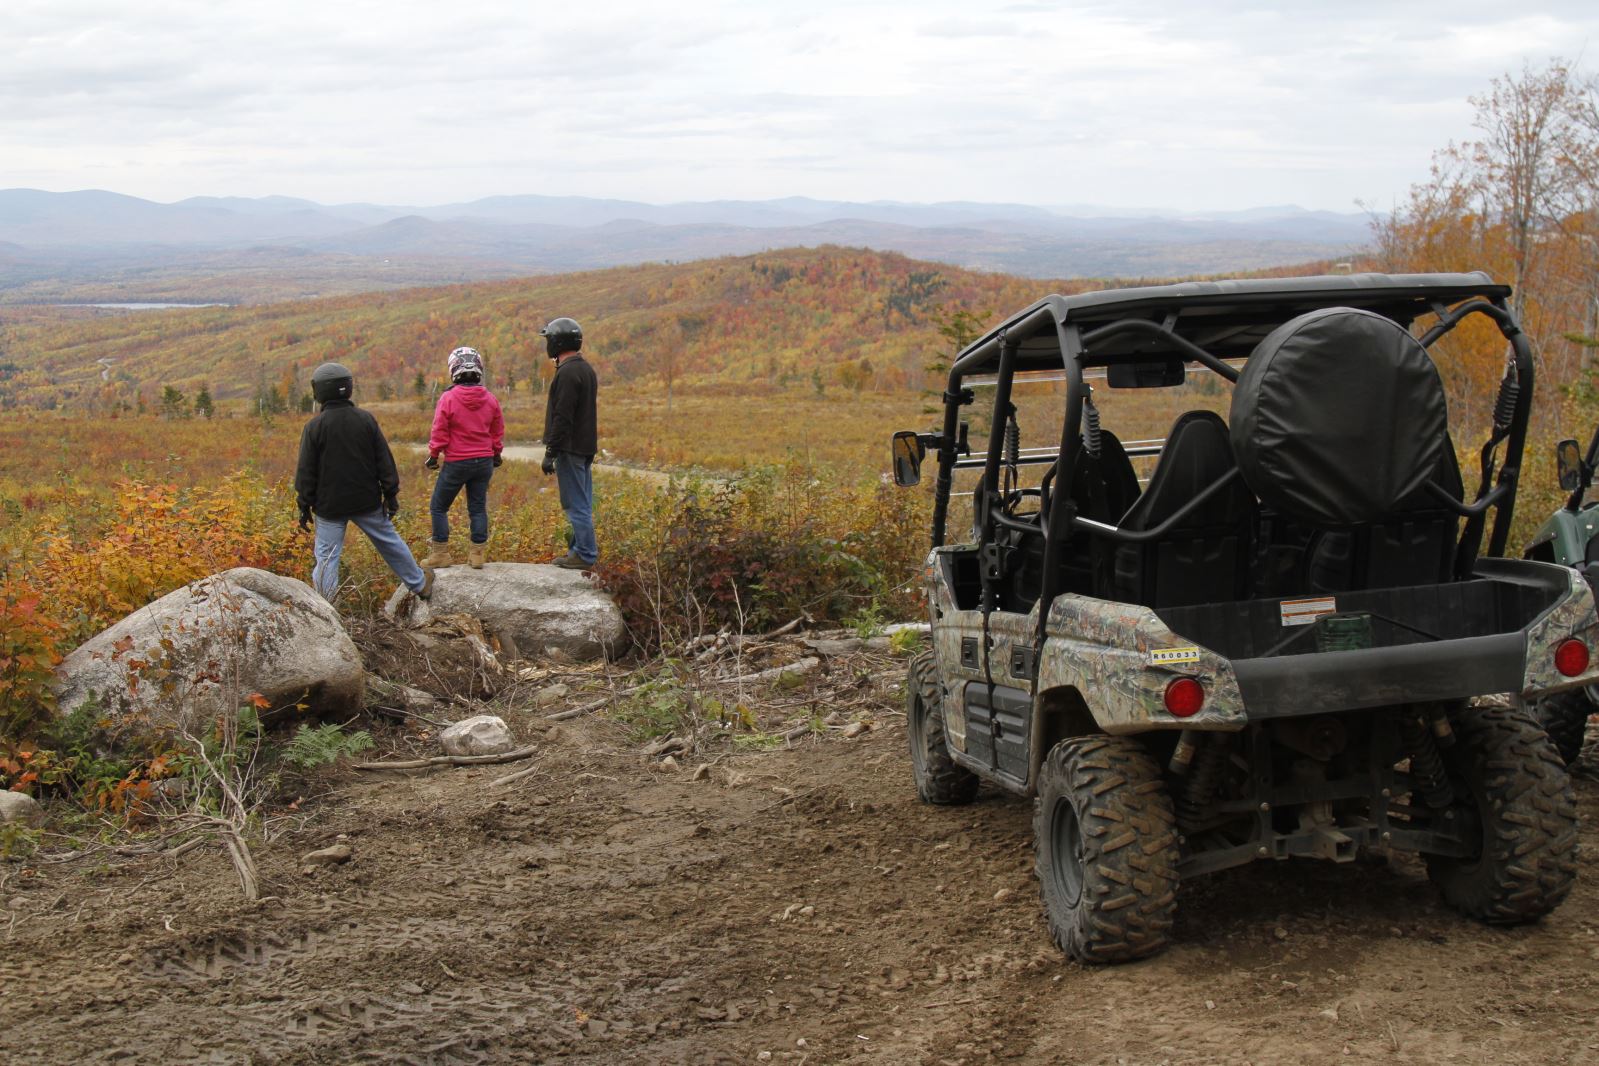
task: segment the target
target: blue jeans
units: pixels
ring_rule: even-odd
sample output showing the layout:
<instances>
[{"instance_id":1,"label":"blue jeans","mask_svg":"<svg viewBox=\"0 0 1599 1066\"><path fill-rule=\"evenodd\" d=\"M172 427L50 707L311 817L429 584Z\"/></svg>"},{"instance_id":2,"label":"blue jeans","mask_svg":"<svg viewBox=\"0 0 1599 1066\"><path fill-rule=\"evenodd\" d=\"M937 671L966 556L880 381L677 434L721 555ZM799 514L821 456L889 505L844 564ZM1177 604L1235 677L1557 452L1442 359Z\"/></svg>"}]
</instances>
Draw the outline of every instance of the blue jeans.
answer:
<instances>
[{"instance_id":1,"label":"blue jeans","mask_svg":"<svg viewBox=\"0 0 1599 1066\"><path fill-rule=\"evenodd\" d=\"M397 532L388 516L380 508L366 514L339 519L315 518L315 564L312 574L312 585L330 602L338 588L340 560L344 544L347 523L352 522L363 532L403 584L414 592L421 592L424 586L424 574L407 545Z\"/></svg>"},{"instance_id":2,"label":"blue jeans","mask_svg":"<svg viewBox=\"0 0 1599 1066\"><path fill-rule=\"evenodd\" d=\"M571 552L587 565L594 565L598 556L592 510L592 458L565 452L557 452L555 458L560 503L571 526Z\"/></svg>"},{"instance_id":3,"label":"blue jeans","mask_svg":"<svg viewBox=\"0 0 1599 1066\"><path fill-rule=\"evenodd\" d=\"M494 470L492 457L486 457L444 462L435 484L430 503L432 538L437 543L447 543L450 533L448 512L463 486L466 490L471 542L478 544L486 543L489 535L489 522L486 502L488 487Z\"/></svg>"}]
</instances>

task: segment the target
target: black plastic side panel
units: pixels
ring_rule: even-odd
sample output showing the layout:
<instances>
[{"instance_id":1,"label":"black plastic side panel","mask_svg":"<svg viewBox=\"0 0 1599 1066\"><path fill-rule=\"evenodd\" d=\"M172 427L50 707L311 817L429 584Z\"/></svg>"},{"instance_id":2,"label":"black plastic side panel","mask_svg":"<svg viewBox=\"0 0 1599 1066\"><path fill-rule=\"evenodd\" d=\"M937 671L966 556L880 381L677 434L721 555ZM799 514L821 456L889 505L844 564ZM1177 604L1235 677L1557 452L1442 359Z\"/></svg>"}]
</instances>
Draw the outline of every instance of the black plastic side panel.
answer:
<instances>
[{"instance_id":1,"label":"black plastic side panel","mask_svg":"<svg viewBox=\"0 0 1599 1066\"><path fill-rule=\"evenodd\" d=\"M1027 690L995 685L991 704L987 685L970 681L964 689L967 720L966 751L974 760L1009 778L1019 787L1024 785L1029 771L1028 736L1031 720L1031 699Z\"/></svg>"}]
</instances>

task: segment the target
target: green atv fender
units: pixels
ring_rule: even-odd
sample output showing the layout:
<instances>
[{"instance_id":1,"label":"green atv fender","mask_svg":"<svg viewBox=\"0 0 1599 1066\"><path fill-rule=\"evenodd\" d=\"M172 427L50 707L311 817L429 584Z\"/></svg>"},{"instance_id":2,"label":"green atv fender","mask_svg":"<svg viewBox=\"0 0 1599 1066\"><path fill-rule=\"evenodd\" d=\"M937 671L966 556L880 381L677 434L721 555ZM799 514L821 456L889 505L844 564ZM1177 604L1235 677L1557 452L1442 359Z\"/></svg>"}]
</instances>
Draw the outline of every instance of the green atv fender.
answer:
<instances>
[{"instance_id":1,"label":"green atv fender","mask_svg":"<svg viewBox=\"0 0 1599 1066\"><path fill-rule=\"evenodd\" d=\"M1564 508L1558 510L1540 527L1527 547L1524 557L1549 561L1568 566L1579 566L1586 561L1588 541L1599 534L1599 502L1585 504L1581 511L1575 513Z\"/></svg>"}]
</instances>

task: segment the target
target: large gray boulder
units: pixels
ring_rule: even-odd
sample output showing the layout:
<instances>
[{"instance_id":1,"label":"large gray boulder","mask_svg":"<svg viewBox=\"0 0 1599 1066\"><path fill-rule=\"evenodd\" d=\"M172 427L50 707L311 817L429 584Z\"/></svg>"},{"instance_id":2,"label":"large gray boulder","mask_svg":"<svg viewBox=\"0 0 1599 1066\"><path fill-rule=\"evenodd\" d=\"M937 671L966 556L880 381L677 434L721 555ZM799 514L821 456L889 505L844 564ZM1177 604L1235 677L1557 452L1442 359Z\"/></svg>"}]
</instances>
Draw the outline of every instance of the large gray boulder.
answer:
<instances>
[{"instance_id":1,"label":"large gray boulder","mask_svg":"<svg viewBox=\"0 0 1599 1066\"><path fill-rule=\"evenodd\" d=\"M12 822L20 822L26 825L35 823L40 820L42 813L36 801L28 795L11 791L0 791L0 824Z\"/></svg>"},{"instance_id":2,"label":"large gray boulder","mask_svg":"<svg viewBox=\"0 0 1599 1066\"><path fill-rule=\"evenodd\" d=\"M392 618L411 625L426 625L437 615L464 614L479 620L487 631L524 658L536 658L554 653L576 660L594 660L618 655L628 639L622 616L614 601L581 572L543 564L517 563L489 563L479 570L457 565L437 571L430 601L421 601L402 588L395 593L384 610Z\"/></svg>"},{"instance_id":3,"label":"large gray boulder","mask_svg":"<svg viewBox=\"0 0 1599 1066\"><path fill-rule=\"evenodd\" d=\"M304 706L312 714L350 714L362 708L364 672L360 656L331 605L302 581L243 566L194 582L140 609L75 649L57 668L54 686L60 713L70 713L92 698L99 700L99 712L121 726L198 732L225 711L235 711L257 693L268 702L263 714Z\"/></svg>"}]
</instances>

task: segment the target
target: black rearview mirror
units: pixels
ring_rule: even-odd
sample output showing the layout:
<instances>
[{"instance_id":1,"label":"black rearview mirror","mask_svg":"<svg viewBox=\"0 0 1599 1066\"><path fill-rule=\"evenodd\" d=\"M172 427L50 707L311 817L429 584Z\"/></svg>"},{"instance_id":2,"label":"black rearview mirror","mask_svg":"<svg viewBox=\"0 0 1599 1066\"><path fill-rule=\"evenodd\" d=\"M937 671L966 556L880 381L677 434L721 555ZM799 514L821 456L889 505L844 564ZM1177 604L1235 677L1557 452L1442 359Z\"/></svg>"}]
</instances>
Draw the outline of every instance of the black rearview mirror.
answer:
<instances>
[{"instance_id":1,"label":"black rearview mirror","mask_svg":"<svg viewBox=\"0 0 1599 1066\"><path fill-rule=\"evenodd\" d=\"M1582 463L1578 442L1574 439L1563 439L1556 444L1556 457L1559 485L1563 491L1576 491L1581 485Z\"/></svg>"},{"instance_id":2,"label":"black rearview mirror","mask_svg":"<svg viewBox=\"0 0 1599 1066\"><path fill-rule=\"evenodd\" d=\"M1181 359L1173 358L1164 360L1114 363L1107 366L1107 385L1113 389L1132 388L1152 388L1171 387L1184 384L1186 377L1185 366Z\"/></svg>"},{"instance_id":3,"label":"black rearview mirror","mask_svg":"<svg viewBox=\"0 0 1599 1066\"><path fill-rule=\"evenodd\" d=\"M894 434L892 440L893 475L896 485L906 487L920 484L920 466L924 453L924 447L916 431L901 431Z\"/></svg>"}]
</instances>

